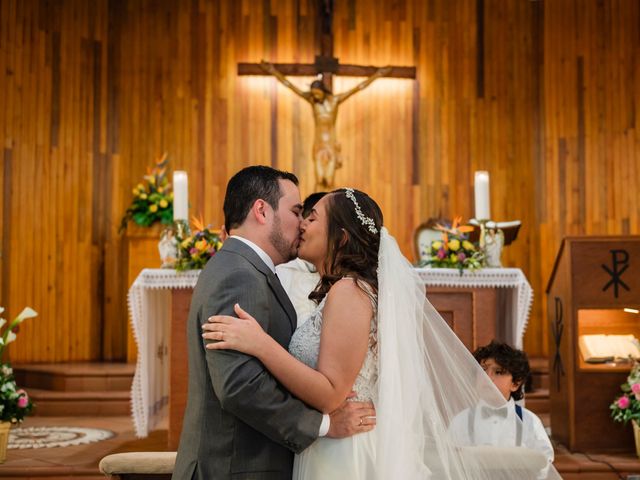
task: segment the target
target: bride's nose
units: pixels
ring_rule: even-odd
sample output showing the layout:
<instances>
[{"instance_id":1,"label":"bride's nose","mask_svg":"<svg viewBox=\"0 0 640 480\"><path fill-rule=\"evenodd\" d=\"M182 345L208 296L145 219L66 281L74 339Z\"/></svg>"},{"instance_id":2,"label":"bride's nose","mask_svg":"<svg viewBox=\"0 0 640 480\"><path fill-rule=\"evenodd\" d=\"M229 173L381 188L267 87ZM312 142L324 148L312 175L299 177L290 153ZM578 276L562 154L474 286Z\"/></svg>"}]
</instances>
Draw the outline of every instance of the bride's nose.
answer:
<instances>
[{"instance_id":1,"label":"bride's nose","mask_svg":"<svg viewBox=\"0 0 640 480\"><path fill-rule=\"evenodd\" d=\"M308 224L308 220L304 218L300 224L300 229L301 233L304 233Z\"/></svg>"}]
</instances>

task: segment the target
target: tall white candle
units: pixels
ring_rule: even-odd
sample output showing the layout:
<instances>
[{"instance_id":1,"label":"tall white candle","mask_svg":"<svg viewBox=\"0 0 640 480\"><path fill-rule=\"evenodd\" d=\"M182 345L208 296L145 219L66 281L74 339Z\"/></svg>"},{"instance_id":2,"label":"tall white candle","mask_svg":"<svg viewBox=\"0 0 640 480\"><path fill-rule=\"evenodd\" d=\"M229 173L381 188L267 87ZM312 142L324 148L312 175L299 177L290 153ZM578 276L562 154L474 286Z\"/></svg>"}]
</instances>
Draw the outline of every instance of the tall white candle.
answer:
<instances>
[{"instance_id":1,"label":"tall white candle","mask_svg":"<svg viewBox=\"0 0 640 480\"><path fill-rule=\"evenodd\" d=\"M184 171L174 171L173 176L173 191L174 195L173 208L173 217L174 221L183 220L188 222L188 182L187 173Z\"/></svg>"},{"instance_id":2,"label":"tall white candle","mask_svg":"<svg viewBox=\"0 0 640 480\"><path fill-rule=\"evenodd\" d=\"M474 190L475 194L475 218L478 220L488 220L491 218L490 213L490 206L489 173L486 171L475 171L475 186Z\"/></svg>"}]
</instances>

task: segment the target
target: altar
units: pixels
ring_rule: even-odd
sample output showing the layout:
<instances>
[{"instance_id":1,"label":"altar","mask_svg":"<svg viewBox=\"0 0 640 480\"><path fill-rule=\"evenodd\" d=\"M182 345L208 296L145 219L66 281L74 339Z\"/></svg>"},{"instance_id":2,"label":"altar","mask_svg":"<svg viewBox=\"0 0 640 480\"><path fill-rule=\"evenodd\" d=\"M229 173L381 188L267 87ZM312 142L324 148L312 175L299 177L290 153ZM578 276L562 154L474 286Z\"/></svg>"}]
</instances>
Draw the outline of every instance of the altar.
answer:
<instances>
[{"instance_id":1,"label":"altar","mask_svg":"<svg viewBox=\"0 0 640 480\"><path fill-rule=\"evenodd\" d=\"M128 295L130 317L138 350L136 369L131 392L132 413L136 436L145 438L164 418L169 417L169 448L177 448L186 401L188 376L185 323L188 314L191 292L197 281L200 271L178 272L166 269L144 269L131 286ZM532 289L521 270L512 268L484 269L473 272L465 271L462 275L455 269L428 269L416 269L425 285L427 296L434 306L470 350L497 338L520 348L533 298Z\"/></svg>"}]
</instances>

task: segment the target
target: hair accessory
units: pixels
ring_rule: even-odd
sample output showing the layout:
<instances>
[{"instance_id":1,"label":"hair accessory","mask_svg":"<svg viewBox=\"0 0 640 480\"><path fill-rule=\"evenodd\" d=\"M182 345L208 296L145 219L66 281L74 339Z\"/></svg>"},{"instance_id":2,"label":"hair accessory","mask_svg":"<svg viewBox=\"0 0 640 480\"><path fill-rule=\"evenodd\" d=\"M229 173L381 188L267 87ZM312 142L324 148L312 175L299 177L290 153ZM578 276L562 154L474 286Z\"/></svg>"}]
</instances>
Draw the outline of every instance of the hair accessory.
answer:
<instances>
[{"instance_id":1,"label":"hair accessory","mask_svg":"<svg viewBox=\"0 0 640 480\"><path fill-rule=\"evenodd\" d=\"M378 234L378 230L373 219L364 215L359 205L355 196L353 188L346 188L345 193L346 197L350 199L354 203L355 207L355 211L358 218L363 226L367 227L370 232L374 234Z\"/></svg>"}]
</instances>

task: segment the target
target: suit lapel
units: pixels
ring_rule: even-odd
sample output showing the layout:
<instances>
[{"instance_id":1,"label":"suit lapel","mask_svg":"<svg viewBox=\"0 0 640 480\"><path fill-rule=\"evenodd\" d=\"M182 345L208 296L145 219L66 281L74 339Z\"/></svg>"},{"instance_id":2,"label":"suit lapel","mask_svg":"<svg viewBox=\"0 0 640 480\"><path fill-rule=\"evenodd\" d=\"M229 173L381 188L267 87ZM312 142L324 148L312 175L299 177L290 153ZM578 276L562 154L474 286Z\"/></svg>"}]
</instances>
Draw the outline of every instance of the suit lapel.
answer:
<instances>
[{"instance_id":1,"label":"suit lapel","mask_svg":"<svg viewBox=\"0 0 640 480\"><path fill-rule=\"evenodd\" d=\"M267 274L267 280L271 288L275 292L276 297L283 307L289 319L292 329L292 333L296 330L297 324L297 315L293 306L290 299L285 291L276 275L269 271L269 274Z\"/></svg>"},{"instance_id":2,"label":"suit lapel","mask_svg":"<svg viewBox=\"0 0 640 480\"><path fill-rule=\"evenodd\" d=\"M251 247L241 241L234 238L230 238L225 241L223 248L240 255L248 261L259 271L265 275L268 284L278 301L285 311L290 323L293 332L296 328L297 324L297 315L291 301L285 291L276 275L271 270Z\"/></svg>"}]
</instances>

